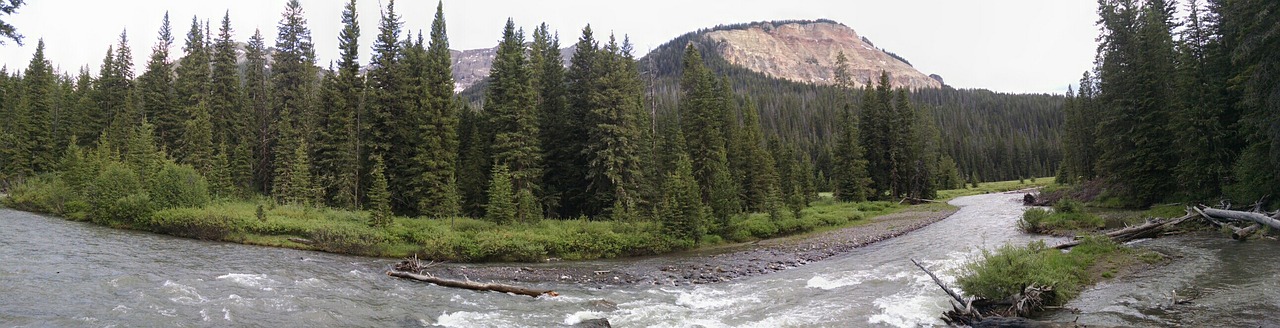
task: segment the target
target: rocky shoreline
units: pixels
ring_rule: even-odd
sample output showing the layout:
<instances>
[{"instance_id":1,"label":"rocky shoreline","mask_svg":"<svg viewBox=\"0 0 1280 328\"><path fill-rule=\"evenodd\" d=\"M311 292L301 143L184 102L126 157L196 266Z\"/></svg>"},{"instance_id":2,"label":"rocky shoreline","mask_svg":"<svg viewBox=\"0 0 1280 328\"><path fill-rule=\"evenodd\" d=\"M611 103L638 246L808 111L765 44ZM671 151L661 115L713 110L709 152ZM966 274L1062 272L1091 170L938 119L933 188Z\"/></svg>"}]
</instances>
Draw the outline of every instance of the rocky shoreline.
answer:
<instances>
[{"instance_id":1,"label":"rocky shoreline","mask_svg":"<svg viewBox=\"0 0 1280 328\"><path fill-rule=\"evenodd\" d=\"M534 264L448 264L432 267L426 272L446 278L519 284L555 282L603 286L643 284L675 286L713 283L766 274L793 268L846 253L856 248L902 235L939 221L953 214L957 208L935 204L914 205L897 213L870 218L868 223L842 229L800 236L773 239L685 253L642 258L580 262L558 262Z\"/></svg>"}]
</instances>

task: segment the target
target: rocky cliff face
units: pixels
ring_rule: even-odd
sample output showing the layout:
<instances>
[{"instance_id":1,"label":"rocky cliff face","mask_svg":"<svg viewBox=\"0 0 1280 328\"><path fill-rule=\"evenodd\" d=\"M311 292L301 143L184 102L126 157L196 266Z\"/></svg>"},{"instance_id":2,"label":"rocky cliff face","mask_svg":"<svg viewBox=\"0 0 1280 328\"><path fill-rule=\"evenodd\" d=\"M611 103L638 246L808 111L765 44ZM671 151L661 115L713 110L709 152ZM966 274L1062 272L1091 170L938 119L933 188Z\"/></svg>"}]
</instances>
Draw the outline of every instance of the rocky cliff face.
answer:
<instances>
[{"instance_id":1,"label":"rocky cliff face","mask_svg":"<svg viewBox=\"0 0 1280 328\"><path fill-rule=\"evenodd\" d=\"M813 22L764 23L752 24L742 28L711 31L702 36L716 42L716 52L730 63L774 77L800 82L820 84L833 84L836 58L842 50L848 59L854 83L859 86L876 83L881 71L888 72L893 87L917 88L938 88L942 87L941 78L936 79L920 72L904 61L876 47L849 27L829 21Z\"/></svg>"},{"instance_id":2,"label":"rocky cliff face","mask_svg":"<svg viewBox=\"0 0 1280 328\"><path fill-rule=\"evenodd\" d=\"M460 92L486 79L488 76L494 60L496 57L497 46L493 48L466 50L461 51L455 50L451 50L452 63L453 69L453 76L455 80L455 92ZM561 57L566 68L577 46L569 46L571 47L561 49Z\"/></svg>"}]
</instances>

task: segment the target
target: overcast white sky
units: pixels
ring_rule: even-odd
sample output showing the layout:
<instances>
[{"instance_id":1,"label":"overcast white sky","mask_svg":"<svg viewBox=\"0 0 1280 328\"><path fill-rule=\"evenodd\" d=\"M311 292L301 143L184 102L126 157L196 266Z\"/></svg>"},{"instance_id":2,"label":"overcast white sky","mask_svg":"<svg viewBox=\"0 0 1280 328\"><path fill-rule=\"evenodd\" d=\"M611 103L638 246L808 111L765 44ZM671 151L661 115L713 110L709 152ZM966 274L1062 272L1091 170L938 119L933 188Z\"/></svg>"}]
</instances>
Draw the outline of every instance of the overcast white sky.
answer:
<instances>
[{"instance_id":1,"label":"overcast white sky","mask_svg":"<svg viewBox=\"0 0 1280 328\"><path fill-rule=\"evenodd\" d=\"M735 1L648 0L640 1L558 0L542 1L444 0L451 49L487 48L496 45L507 16L528 30L544 21L560 33L563 46L575 41L582 27L590 23L600 39L609 32L631 35L639 56L683 33L722 24L789 19L830 19L846 24L881 47L905 57L924 73L942 75L948 84L961 88L983 88L1006 92L1061 93L1092 65L1096 34L1096 1L1072 0L757 0ZM60 70L74 72L86 64L96 73L108 46L115 44L121 31L127 29L137 72L143 69L153 46L164 12L170 12L176 43L172 53L180 55L182 42L194 15L209 21L215 33L223 13L229 9L235 39L246 42L255 29L261 29L269 44L274 44L275 30L286 0L181 1L173 0L29 0L17 15L1 17L26 36L25 47L10 43L0 48L0 63L11 69L25 69L40 38L45 39L47 56ZM322 67L337 57L337 39L344 0L302 0ZM379 19L379 7L387 1L357 0L361 30L361 61L367 62ZM395 3L409 31L428 30L437 1L402 0Z\"/></svg>"}]
</instances>

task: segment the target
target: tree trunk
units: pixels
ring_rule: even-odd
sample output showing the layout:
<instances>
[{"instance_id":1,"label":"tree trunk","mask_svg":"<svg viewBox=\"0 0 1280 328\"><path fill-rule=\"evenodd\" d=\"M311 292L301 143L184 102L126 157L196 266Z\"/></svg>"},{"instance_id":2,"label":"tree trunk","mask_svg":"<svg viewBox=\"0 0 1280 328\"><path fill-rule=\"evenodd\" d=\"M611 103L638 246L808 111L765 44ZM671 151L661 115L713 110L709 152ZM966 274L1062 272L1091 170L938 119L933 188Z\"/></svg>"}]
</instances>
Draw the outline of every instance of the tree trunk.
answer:
<instances>
[{"instance_id":1,"label":"tree trunk","mask_svg":"<svg viewBox=\"0 0 1280 328\"><path fill-rule=\"evenodd\" d=\"M544 295L553 296L558 296L558 293L551 290L540 290L508 285L493 283L483 283L445 279L432 276L416 274L407 272L388 271L386 275L397 277L421 281L430 283L445 287L461 288L479 291L489 291L502 292L537 297Z\"/></svg>"},{"instance_id":2,"label":"tree trunk","mask_svg":"<svg viewBox=\"0 0 1280 328\"><path fill-rule=\"evenodd\" d=\"M1280 220L1261 213L1240 211L1214 209L1205 207L1201 209L1205 214L1213 217L1231 220L1242 221L1250 221L1265 225L1274 230L1280 230Z\"/></svg>"}]
</instances>

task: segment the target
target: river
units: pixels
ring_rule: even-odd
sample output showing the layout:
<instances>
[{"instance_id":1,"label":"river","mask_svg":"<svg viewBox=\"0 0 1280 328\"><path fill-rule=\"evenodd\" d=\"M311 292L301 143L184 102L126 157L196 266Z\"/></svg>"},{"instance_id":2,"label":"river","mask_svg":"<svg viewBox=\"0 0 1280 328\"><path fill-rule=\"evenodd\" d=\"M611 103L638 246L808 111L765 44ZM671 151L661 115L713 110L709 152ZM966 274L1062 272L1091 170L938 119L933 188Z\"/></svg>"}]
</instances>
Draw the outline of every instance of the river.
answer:
<instances>
[{"instance_id":1,"label":"river","mask_svg":"<svg viewBox=\"0 0 1280 328\"><path fill-rule=\"evenodd\" d=\"M384 276L392 260L202 241L114 229L9 210L0 210L0 325L7 326L334 326L557 327L602 317L619 327L933 326L943 324L936 318L949 307L947 297L907 259L914 258L952 282L955 269L982 249L1039 239L1019 232L1013 225L1023 210L1020 194L992 194L958 198L950 202L962 209L949 218L906 235L857 249L847 254L786 271L723 283L689 287L540 285L561 292L559 297L537 298L443 288ZM1158 294L1143 297L1143 289L1195 291L1201 302L1247 301L1253 304L1244 308L1191 309L1259 313L1242 317L1242 323L1258 322L1277 309L1276 280L1263 281L1250 274L1276 274L1276 266L1250 266L1266 256L1254 255L1215 261L1187 260L1200 264L1194 272L1149 273L1130 282L1124 279L1084 293L1075 306L1085 311L1080 320L1118 325L1203 324L1208 316L1186 316L1186 312L1149 309ZM1156 241L1185 249L1183 259L1234 253L1225 249L1238 245L1206 238L1202 244ZM1241 282L1205 280L1225 271L1235 272ZM594 299L616 303L616 309L593 305ZM1248 292L1259 287L1266 292Z\"/></svg>"}]
</instances>

